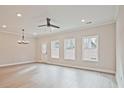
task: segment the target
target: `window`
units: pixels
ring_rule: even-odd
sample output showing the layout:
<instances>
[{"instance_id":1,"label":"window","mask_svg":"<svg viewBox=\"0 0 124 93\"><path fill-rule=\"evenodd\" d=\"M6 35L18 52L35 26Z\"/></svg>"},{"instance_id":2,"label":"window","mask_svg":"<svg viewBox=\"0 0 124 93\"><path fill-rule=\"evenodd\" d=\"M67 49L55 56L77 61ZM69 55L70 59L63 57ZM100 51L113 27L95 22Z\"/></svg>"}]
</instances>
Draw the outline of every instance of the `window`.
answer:
<instances>
[{"instance_id":1,"label":"window","mask_svg":"<svg viewBox=\"0 0 124 93\"><path fill-rule=\"evenodd\" d=\"M83 57L83 60L92 61L98 61L98 36L96 35L94 36L89 36L83 37L83 38L82 42L83 41L82 45L83 47L82 52L83 56L82 54Z\"/></svg>"},{"instance_id":2,"label":"window","mask_svg":"<svg viewBox=\"0 0 124 93\"><path fill-rule=\"evenodd\" d=\"M75 60L75 39L65 39L64 42L64 59L68 59Z\"/></svg>"},{"instance_id":3,"label":"window","mask_svg":"<svg viewBox=\"0 0 124 93\"><path fill-rule=\"evenodd\" d=\"M43 55L47 54L47 44L42 44L42 54L45 54Z\"/></svg>"},{"instance_id":4,"label":"window","mask_svg":"<svg viewBox=\"0 0 124 93\"><path fill-rule=\"evenodd\" d=\"M59 40L53 40L55 41L51 41L51 57L54 58L59 58L59 51L60 45Z\"/></svg>"}]
</instances>

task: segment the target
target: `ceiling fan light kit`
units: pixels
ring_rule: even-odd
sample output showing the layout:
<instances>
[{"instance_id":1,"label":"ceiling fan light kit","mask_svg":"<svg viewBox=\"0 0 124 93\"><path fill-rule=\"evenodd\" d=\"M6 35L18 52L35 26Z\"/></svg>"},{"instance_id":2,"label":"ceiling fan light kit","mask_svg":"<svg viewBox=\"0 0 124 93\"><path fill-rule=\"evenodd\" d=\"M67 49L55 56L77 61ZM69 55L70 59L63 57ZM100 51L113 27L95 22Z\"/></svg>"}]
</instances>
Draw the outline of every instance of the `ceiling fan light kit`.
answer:
<instances>
[{"instance_id":1,"label":"ceiling fan light kit","mask_svg":"<svg viewBox=\"0 0 124 93\"><path fill-rule=\"evenodd\" d=\"M26 41L25 38L24 33L24 29L22 29L22 35L21 40L18 40L18 44L29 44L29 41Z\"/></svg>"},{"instance_id":2,"label":"ceiling fan light kit","mask_svg":"<svg viewBox=\"0 0 124 93\"><path fill-rule=\"evenodd\" d=\"M29 41L20 41L19 39L18 44L29 44Z\"/></svg>"}]
</instances>

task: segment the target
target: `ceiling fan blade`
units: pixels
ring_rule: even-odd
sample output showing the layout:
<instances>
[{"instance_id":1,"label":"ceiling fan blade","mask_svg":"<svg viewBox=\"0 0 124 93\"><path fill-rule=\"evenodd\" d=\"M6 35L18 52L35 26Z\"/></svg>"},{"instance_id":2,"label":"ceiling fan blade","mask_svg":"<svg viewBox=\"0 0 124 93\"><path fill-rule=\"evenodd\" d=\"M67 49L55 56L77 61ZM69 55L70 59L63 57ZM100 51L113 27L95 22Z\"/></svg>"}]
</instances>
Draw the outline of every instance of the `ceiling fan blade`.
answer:
<instances>
[{"instance_id":1,"label":"ceiling fan blade","mask_svg":"<svg viewBox=\"0 0 124 93\"><path fill-rule=\"evenodd\" d=\"M40 25L37 27L41 27L46 26L48 25Z\"/></svg>"},{"instance_id":2,"label":"ceiling fan blade","mask_svg":"<svg viewBox=\"0 0 124 93\"><path fill-rule=\"evenodd\" d=\"M61 28L58 26L50 24L50 26L56 28Z\"/></svg>"}]
</instances>

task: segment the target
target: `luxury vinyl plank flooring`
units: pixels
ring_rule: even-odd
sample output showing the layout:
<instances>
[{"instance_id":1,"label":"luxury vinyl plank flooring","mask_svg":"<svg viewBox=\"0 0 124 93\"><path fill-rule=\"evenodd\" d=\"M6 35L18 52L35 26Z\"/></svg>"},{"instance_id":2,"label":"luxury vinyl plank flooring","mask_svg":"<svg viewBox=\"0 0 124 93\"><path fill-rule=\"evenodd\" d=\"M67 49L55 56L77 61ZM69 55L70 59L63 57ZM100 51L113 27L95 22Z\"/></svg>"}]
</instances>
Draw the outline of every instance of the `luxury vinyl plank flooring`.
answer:
<instances>
[{"instance_id":1,"label":"luxury vinyl plank flooring","mask_svg":"<svg viewBox=\"0 0 124 93\"><path fill-rule=\"evenodd\" d=\"M117 87L114 75L102 73L90 71L77 69L73 68L62 67L60 66L49 65L47 64L34 63L32 64L28 64L24 65L16 66L1 68L0 69L0 87L7 88L79 88L110 88Z\"/></svg>"}]
</instances>

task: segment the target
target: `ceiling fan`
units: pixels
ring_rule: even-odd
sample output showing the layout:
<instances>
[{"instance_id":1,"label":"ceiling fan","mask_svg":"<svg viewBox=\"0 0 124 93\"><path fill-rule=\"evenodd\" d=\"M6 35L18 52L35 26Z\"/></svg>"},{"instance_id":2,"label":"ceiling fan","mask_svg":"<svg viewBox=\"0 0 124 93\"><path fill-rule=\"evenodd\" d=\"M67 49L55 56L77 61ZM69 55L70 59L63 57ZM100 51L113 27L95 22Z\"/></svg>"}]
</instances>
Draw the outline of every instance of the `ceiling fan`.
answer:
<instances>
[{"instance_id":1,"label":"ceiling fan","mask_svg":"<svg viewBox=\"0 0 124 93\"><path fill-rule=\"evenodd\" d=\"M47 24L43 25L39 25L38 27L44 27L44 26L56 28L61 28L58 26L54 25L50 23L51 19L50 18L46 18Z\"/></svg>"}]
</instances>

